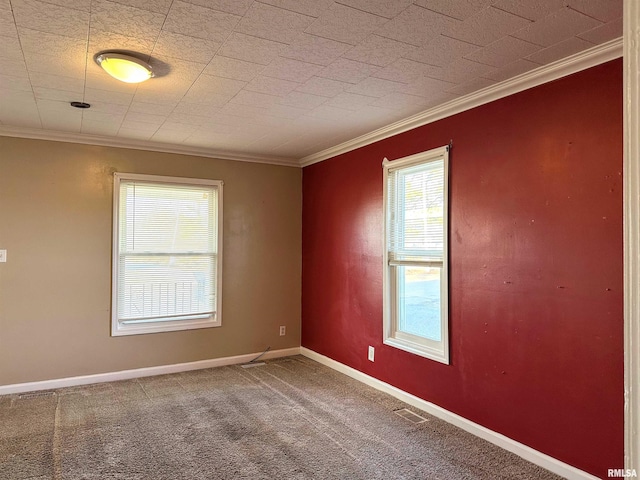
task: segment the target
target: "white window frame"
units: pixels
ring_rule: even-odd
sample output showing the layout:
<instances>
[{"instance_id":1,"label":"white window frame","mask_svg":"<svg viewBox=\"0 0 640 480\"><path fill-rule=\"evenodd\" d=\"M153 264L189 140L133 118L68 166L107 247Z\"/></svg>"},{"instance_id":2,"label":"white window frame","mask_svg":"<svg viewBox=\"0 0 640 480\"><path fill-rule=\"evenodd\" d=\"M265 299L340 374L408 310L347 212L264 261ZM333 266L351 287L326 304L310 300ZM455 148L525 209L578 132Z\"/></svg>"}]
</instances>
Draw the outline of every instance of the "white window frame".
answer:
<instances>
[{"instance_id":1,"label":"white window frame","mask_svg":"<svg viewBox=\"0 0 640 480\"><path fill-rule=\"evenodd\" d=\"M384 244L383 287L383 344L391 346L445 364L450 364L449 354L448 277L448 174L449 168L448 161L449 145L399 159L391 161L385 158L382 163L383 167ZM437 341L424 337L403 332L399 330L399 316L397 272L399 265L390 263L389 252L389 235L391 215L388 187L389 172L442 160L444 165L443 206L443 257L442 262L400 262L409 266L435 266L441 269L440 286L441 340Z\"/></svg>"},{"instance_id":2,"label":"white window frame","mask_svg":"<svg viewBox=\"0 0 640 480\"><path fill-rule=\"evenodd\" d=\"M120 336L208 328L221 326L222 316L222 294L223 202L223 182L219 180L196 179L190 178L124 173L114 173L113 204L112 282L112 336ZM212 314L177 316L173 320L163 319L162 321L138 323L120 321L118 317L118 289L120 246L120 193L122 181L133 181L152 184L162 184L186 186L211 186L217 190L217 210L216 214L217 242L215 278L216 282L215 288L216 296L215 310Z\"/></svg>"}]
</instances>

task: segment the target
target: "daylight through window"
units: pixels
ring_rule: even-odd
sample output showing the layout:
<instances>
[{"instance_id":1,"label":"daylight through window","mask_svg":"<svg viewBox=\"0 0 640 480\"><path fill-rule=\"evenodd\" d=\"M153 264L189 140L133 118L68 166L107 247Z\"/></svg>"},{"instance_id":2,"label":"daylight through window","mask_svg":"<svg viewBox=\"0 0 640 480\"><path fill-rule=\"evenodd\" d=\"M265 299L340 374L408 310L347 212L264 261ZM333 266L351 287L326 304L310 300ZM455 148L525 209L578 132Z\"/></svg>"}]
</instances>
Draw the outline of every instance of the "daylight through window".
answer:
<instances>
[{"instance_id":1,"label":"daylight through window","mask_svg":"<svg viewBox=\"0 0 640 480\"><path fill-rule=\"evenodd\" d=\"M385 241L384 314L384 343L448 364L448 318L447 311L448 299L447 276L447 192L448 146L396 160L383 162L385 183Z\"/></svg>"},{"instance_id":2,"label":"daylight through window","mask_svg":"<svg viewBox=\"0 0 640 480\"><path fill-rule=\"evenodd\" d=\"M217 181L116 173L114 184L114 234L112 335L124 335L220 326L221 255L222 182Z\"/></svg>"}]
</instances>

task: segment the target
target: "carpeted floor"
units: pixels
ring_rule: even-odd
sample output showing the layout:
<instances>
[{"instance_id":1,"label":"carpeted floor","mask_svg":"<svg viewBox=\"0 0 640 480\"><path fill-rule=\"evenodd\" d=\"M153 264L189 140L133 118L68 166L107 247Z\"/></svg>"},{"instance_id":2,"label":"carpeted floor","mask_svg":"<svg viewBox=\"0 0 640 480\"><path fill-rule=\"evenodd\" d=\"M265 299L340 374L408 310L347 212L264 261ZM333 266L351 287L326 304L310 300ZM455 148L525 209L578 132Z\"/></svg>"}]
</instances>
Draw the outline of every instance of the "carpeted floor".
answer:
<instances>
[{"instance_id":1,"label":"carpeted floor","mask_svg":"<svg viewBox=\"0 0 640 480\"><path fill-rule=\"evenodd\" d=\"M126 480L237 479L334 479L338 480L365 479L555 479L559 477L491 444L304 357L296 356L267 361L266 365L245 369L235 366L19 395L0 396L0 480L118 479ZM427 420L415 424L396 412L405 408L421 415Z\"/></svg>"}]
</instances>

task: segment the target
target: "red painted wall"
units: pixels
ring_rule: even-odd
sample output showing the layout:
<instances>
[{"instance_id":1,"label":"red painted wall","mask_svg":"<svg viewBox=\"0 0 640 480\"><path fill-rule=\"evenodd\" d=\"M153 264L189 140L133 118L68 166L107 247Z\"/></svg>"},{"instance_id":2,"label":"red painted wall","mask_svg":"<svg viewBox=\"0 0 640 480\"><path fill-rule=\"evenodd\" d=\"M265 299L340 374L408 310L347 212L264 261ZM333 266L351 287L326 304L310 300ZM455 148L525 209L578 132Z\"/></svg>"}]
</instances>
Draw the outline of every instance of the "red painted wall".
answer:
<instances>
[{"instance_id":1,"label":"red painted wall","mask_svg":"<svg viewBox=\"0 0 640 480\"><path fill-rule=\"evenodd\" d=\"M622 225L622 60L617 60L416 129L303 169L303 300L302 345L599 477L606 477L606 469L623 467L623 248ZM447 144L451 138L454 144L450 159L450 314L451 366L447 366L382 344L382 159L395 159ZM367 362L367 345L376 347L375 363Z\"/></svg>"}]
</instances>

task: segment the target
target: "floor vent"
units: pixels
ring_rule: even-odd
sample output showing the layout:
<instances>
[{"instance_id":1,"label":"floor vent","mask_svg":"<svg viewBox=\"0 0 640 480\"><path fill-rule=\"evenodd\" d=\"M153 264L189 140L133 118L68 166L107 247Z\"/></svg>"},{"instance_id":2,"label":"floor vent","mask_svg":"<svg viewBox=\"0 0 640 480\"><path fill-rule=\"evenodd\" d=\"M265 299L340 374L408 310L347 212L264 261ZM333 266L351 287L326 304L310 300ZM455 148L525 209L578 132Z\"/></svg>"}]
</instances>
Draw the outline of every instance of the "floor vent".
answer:
<instances>
[{"instance_id":1,"label":"floor vent","mask_svg":"<svg viewBox=\"0 0 640 480\"><path fill-rule=\"evenodd\" d=\"M36 392L29 392L21 394L19 394L18 398L21 399L27 399L34 398L47 397L55 395L55 391L38 391Z\"/></svg>"},{"instance_id":2,"label":"floor vent","mask_svg":"<svg viewBox=\"0 0 640 480\"><path fill-rule=\"evenodd\" d=\"M427 419L405 408L397 410L396 409L395 413L404 418L415 424L422 423L427 421Z\"/></svg>"}]
</instances>

